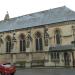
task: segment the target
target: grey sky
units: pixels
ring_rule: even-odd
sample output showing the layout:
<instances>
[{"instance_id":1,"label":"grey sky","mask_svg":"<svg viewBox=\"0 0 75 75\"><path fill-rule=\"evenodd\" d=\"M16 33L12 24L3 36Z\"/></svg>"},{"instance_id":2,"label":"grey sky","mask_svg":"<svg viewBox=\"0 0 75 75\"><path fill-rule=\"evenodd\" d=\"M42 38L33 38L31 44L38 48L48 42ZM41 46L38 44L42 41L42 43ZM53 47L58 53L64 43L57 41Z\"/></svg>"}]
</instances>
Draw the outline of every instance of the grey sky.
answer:
<instances>
[{"instance_id":1,"label":"grey sky","mask_svg":"<svg viewBox=\"0 0 75 75\"><path fill-rule=\"evenodd\" d=\"M75 1L73 0L0 0L0 20L3 20L6 13L6 11L8 11L11 18L14 17L15 17L28 14L31 13L40 11L54 8L66 5L67 7L75 11Z\"/></svg>"}]
</instances>

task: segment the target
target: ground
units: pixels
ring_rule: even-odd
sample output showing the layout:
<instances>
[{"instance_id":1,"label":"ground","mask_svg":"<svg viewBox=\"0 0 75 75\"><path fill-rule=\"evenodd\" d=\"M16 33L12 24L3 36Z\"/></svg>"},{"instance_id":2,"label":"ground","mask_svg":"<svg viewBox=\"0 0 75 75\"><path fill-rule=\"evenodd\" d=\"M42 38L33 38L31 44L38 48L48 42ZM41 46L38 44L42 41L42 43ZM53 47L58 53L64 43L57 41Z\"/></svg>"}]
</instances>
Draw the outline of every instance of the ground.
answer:
<instances>
[{"instance_id":1,"label":"ground","mask_svg":"<svg viewBox=\"0 0 75 75\"><path fill-rule=\"evenodd\" d=\"M75 75L75 69L71 68L64 68L62 69L18 69L15 74L16 75Z\"/></svg>"}]
</instances>

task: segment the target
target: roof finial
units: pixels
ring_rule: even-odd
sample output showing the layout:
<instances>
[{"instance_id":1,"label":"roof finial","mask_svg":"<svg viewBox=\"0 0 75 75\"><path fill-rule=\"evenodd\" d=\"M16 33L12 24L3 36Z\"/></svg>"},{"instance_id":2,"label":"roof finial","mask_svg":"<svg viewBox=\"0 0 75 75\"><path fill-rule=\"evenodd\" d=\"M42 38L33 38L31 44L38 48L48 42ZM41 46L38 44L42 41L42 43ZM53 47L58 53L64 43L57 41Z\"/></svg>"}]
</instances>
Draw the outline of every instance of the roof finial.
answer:
<instances>
[{"instance_id":1,"label":"roof finial","mask_svg":"<svg viewBox=\"0 0 75 75\"><path fill-rule=\"evenodd\" d=\"M9 20L9 14L7 10L6 16L5 14L4 20Z\"/></svg>"},{"instance_id":2,"label":"roof finial","mask_svg":"<svg viewBox=\"0 0 75 75\"><path fill-rule=\"evenodd\" d=\"M8 15L8 10L7 13Z\"/></svg>"}]
</instances>

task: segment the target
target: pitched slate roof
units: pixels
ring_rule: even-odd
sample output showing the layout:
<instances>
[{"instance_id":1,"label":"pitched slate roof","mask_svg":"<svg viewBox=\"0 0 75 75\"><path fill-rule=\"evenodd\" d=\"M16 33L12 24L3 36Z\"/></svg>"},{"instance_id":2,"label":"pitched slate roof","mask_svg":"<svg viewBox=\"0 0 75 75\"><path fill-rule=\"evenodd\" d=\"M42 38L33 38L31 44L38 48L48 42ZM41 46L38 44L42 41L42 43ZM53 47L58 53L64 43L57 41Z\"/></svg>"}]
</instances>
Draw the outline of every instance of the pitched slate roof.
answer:
<instances>
[{"instance_id":1,"label":"pitched slate roof","mask_svg":"<svg viewBox=\"0 0 75 75\"><path fill-rule=\"evenodd\" d=\"M46 24L50 24L55 23L66 21L73 20L75 20L75 12L64 6L62 7L60 7L52 9L39 12L26 15L24 15L19 17L11 18L10 20L4 21L6 20L0 21L0 32L12 30L17 29L26 28L31 27L38 26Z\"/></svg>"}]
</instances>

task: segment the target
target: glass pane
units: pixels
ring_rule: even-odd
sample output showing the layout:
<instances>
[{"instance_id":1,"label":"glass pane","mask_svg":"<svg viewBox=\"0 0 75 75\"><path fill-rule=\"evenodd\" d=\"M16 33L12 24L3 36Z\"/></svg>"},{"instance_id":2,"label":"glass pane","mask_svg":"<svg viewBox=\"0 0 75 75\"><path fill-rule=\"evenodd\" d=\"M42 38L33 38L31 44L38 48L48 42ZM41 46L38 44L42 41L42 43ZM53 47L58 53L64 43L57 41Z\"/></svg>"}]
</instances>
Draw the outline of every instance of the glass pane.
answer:
<instances>
[{"instance_id":1,"label":"glass pane","mask_svg":"<svg viewBox=\"0 0 75 75\"><path fill-rule=\"evenodd\" d=\"M20 40L20 51L22 51L22 40Z\"/></svg>"},{"instance_id":2,"label":"glass pane","mask_svg":"<svg viewBox=\"0 0 75 75\"><path fill-rule=\"evenodd\" d=\"M23 51L27 50L26 49L26 43L24 39L23 41Z\"/></svg>"},{"instance_id":3,"label":"glass pane","mask_svg":"<svg viewBox=\"0 0 75 75\"><path fill-rule=\"evenodd\" d=\"M59 59L59 53L57 51L57 59Z\"/></svg>"},{"instance_id":4,"label":"glass pane","mask_svg":"<svg viewBox=\"0 0 75 75\"><path fill-rule=\"evenodd\" d=\"M11 41L7 41L6 44L6 52L11 52Z\"/></svg>"},{"instance_id":5,"label":"glass pane","mask_svg":"<svg viewBox=\"0 0 75 75\"><path fill-rule=\"evenodd\" d=\"M60 34L56 34L56 43L59 44L60 44Z\"/></svg>"},{"instance_id":6,"label":"glass pane","mask_svg":"<svg viewBox=\"0 0 75 75\"><path fill-rule=\"evenodd\" d=\"M36 39L36 50L39 50L38 46L39 47L38 39Z\"/></svg>"},{"instance_id":7,"label":"glass pane","mask_svg":"<svg viewBox=\"0 0 75 75\"><path fill-rule=\"evenodd\" d=\"M51 52L51 59L53 59L53 52Z\"/></svg>"},{"instance_id":8,"label":"glass pane","mask_svg":"<svg viewBox=\"0 0 75 75\"><path fill-rule=\"evenodd\" d=\"M8 42L6 42L6 52L8 52Z\"/></svg>"},{"instance_id":9,"label":"glass pane","mask_svg":"<svg viewBox=\"0 0 75 75\"><path fill-rule=\"evenodd\" d=\"M11 41L9 41L9 52L11 52Z\"/></svg>"},{"instance_id":10,"label":"glass pane","mask_svg":"<svg viewBox=\"0 0 75 75\"><path fill-rule=\"evenodd\" d=\"M43 50L42 42L42 38L40 38L39 41L40 50Z\"/></svg>"}]
</instances>

